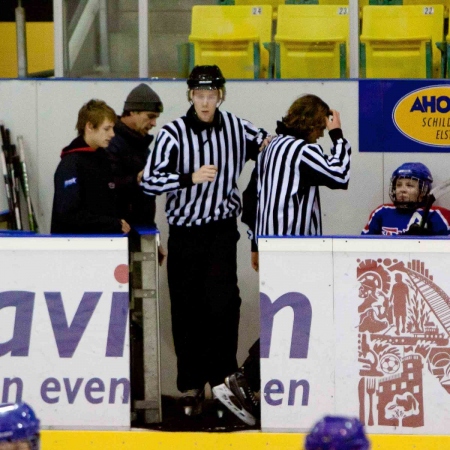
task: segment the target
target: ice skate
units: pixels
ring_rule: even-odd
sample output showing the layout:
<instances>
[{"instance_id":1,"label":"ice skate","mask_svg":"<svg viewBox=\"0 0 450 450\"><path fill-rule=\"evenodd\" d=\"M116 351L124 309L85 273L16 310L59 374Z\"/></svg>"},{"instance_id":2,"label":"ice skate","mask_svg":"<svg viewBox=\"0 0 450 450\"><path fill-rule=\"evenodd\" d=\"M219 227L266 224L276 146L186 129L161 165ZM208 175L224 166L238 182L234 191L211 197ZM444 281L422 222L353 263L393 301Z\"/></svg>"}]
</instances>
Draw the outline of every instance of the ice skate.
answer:
<instances>
[{"instance_id":1,"label":"ice skate","mask_svg":"<svg viewBox=\"0 0 450 450\"><path fill-rule=\"evenodd\" d=\"M247 424L252 426L255 425L256 421L255 417L251 413L245 409L236 397L231 391L225 384L221 384L213 387L213 392L217 400L218 400L230 410L234 414L240 419Z\"/></svg>"},{"instance_id":2,"label":"ice skate","mask_svg":"<svg viewBox=\"0 0 450 450\"><path fill-rule=\"evenodd\" d=\"M212 390L213 400L213 408L217 417L217 418L222 419L225 413L226 408L223 403L217 396L214 391L214 387Z\"/></svg>"},{"instance_id":3,"label":"ice skate","mask_svg":"<svg viewBox=\"0 0 450 450\"><path fill-rule=\"evenodd\" d=\"M237 372L227 377L224 384L213 387L213 392L217 399L221 401L225 406L245 423L252 426L255 425L257 418L259 418L259 403L247 383L244 376L239 372Z\"/></svg>"},{"instance_id":4,"label":"ice skate","mask_svg":"<svg viewBox=\"0 0 450 450\"><path fill-rule=\"evenodd\" d=\"M242 372L239 371L229 376L225 379L225 383L232 393L234 394L246 411L250 412L252 415L258 419L260 418L260 403L252 390L249 386L245 377Z\"/></svg>"},{"instance_id":5,"label":"ice skate","mask_svg":"<svg viewBox=\"0 0 450 450\"><path fill-rule=\"evenodd\" d=\"M178 401L179 406L183 407L184 413L188 416L192 416L200 414L202 410L202 404L205 398L204 389L189 389L191 390L184 391Z\"/></svg>"}]
</instances>

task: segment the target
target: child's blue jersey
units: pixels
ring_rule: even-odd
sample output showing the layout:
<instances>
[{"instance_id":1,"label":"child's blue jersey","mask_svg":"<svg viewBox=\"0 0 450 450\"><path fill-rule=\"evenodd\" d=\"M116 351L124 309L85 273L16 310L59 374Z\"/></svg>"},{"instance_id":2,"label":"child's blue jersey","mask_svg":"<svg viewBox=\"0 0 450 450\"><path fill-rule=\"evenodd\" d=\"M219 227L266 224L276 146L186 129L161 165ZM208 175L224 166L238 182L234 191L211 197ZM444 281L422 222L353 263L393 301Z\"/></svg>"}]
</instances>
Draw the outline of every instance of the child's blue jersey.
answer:
<instances>
[{"instance_id":1,"label":"child's blue jersey","mask_svg":"<svg viewBox=\"0 0 450 450\"><path fill-rule=\"evenodd\" d=\"M423 212L423 208L418 208L417 210L413 210L398 208L391 204L386 204L378 207L372 212L367 223L362 232L363 235L405 235L412 223L420 224ZM450 235L450 211L444 208L438 207L432 207L428 215L427 224L428 235Z\"/></svg>"}]
</instances>

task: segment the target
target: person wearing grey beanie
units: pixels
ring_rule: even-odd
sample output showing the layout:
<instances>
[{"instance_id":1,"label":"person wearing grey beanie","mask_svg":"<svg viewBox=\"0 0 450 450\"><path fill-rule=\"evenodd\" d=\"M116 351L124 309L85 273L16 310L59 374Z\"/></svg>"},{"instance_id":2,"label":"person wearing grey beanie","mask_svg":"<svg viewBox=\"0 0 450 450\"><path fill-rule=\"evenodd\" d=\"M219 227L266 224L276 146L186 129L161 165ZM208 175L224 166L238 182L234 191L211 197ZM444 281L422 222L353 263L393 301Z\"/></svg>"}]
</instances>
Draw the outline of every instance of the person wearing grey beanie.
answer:
<instances>
[{"instance_id":1,"label":"person wearing grey beanie","mask_svg":"<svg viewBox=\"0 0 450 450\"><path fill-rule=\"evenodd\" d=\"M141 226L148 227L155 226L155 198L145 195L139 185L141 172L144 168L149 152L149 147L154 137L148 133L157 125L157 120L163 111L163 104L160 97L151 87L144 83L140 83L130 91L124 103L123 112L116 122L114 128L115 135L107 149L107 153L112 166L116 186L118 209L123 213L131 227Z\"/></svg>"},{"instance_id":2,"label":"person wearing grey beanie","mask_svg":"<svg viewBox=\"0 0 450 450\"><path fill-rule=\"evenodd\" d=\"M141 83L130 92L125 102L123 111L146 111L159 113L163 112L163 105L161 100L157 93L150 87L146 83Z\"/></svg>"},{"instance_id":3,"label":"person wearing grey beanie","mask_svg":"<svg viewBox=\"0 0 450 450\"><path fill-rule=\"evenodd\" d=\"M147 84L141 83L131 90L125 100L122 115L118 117L114 127L115 135L107 148L107 152L112 168L116 190L117 208L123 215L131 227L129 235L129 247L131 252L139 247L140 237L136 231L136 227L150 228L155 226L155 197L145 195L139 184L141 171L144 169L154 136L149 134L150 130L157 126L157 120L163 111L163 104L158 94ZM132 316L130 329L132 350L134 355L131 367L131 398L132 402L143 397L142 384L134 382L142 377L143 369L143 360L138 350L142 343L142 327ZM159 250L159 260L161 265L166 255L166 250L160 245Z\"/></svg>"}]
</instances>

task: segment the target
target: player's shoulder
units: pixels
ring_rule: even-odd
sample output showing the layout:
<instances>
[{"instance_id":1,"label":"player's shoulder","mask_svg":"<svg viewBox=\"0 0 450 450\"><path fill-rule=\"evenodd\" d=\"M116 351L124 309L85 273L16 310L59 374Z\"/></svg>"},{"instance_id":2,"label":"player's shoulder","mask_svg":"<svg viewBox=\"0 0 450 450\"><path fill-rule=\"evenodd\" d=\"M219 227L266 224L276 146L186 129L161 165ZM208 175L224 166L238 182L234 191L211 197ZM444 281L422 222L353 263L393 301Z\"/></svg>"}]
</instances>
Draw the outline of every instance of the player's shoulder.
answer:
<instances>
[{"instance_id":1,"label":"player's shoulder","mask_svg":"<svg viewBox=\"0 0 450 450\"><path fill-rule=\"evenodd\" d=\"M396 211L396 207L395 205L390 203L385 203L387 204L381 204L374 208L372 212L372 215L378 213L390 213L394 211L395 212Z\"/></svg>"},{"instance_id":2,"label":"player's shoulder","mask_svg":"<svg viewBox=\"0 0 450 450\"><path fill-rule=\"evenodd\" d=\"M431 211L437 213L441 215L446 219L449 224L450 222L450 210L444 207L438 206L432 206L431 209Z\"/></svg>"},{"instance_id":3,"label":"player's shoulder","mask_svg":"<svg viewBox=\"0 0 450 450\"><path fill-rule=\"evenodd\" d=\"M249 125L253 126L252 122L249 120L245 118L240 117L233 113L229 111L223 110L219 110L219 112L225 122L225 124L228 123L238 123L242 126Z\"/></svg>"},{"instance_id":4,"label":"player's shoulder","mask_svg":"<svg viewBox=\"0 0 450 450\"><path fill-rule=\"evenodd\" d=\"M431 210L434 210L447 213L450 213L450 209L445 208L445 207L433 205L431 208Z\"/></svg>"},{"instance_id":5,"label":"player's shoulder","mask_svg":"<svg viewBox=\"0 0 450 450\"><path fill-rule=\"evenodd\" d=\"M187 125L185 116L176 119L163 125L159 131L157 136L157 140L161 138L165 139L169 138L170 139L178 140L183 134L187 133L189 126Z\"/></svg>"}]
</instances>

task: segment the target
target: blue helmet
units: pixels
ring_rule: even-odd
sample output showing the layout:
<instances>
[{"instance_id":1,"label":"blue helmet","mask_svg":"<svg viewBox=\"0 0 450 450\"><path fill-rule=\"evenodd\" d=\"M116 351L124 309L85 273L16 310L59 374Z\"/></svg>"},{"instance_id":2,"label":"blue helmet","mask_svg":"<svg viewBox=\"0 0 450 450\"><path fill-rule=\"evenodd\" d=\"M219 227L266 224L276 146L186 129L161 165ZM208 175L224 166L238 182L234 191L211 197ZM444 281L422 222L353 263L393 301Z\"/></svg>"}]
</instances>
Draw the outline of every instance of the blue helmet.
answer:
<instances>
[{"instance_id":1,"label":"blue helmet","mask_svg":"<svg viewBox=\"0 0 450 450\"><path fill-rule=\"evenodd\" d=\"M335 416L326 416L315 424L306 438L305 445L305 450L368 450L370 444L365 434L363 426L359 420L354 418Z\"/></svg>"},{"instance_id":2,"label":"blue helmet","mask_svg":"<svg viewBox=\"0 0 450 450\"><path fill-rule=\"evenodd\" d=\"M426 198L430 191L433 180L430 170L422 163L414 162L409 162L401 165L393 172L390 183L389 196L394 205L401 208L408 208L415 209L424 204ZM418 198L414 201L402 202L396 200L396 183L399 178L405 178L417 180L419 184L419 193Z\"/></svg>"},{"instance_id":3,"label":"blue helmet","mask_svg":"<svg viewBox=\"0 0 450 450\"><path fill-rule=\"evenodd\" d=\"M32 408L27 403L18 403L14 404L0 404L0 443L5 442L13 442L24 441L30 444L31 450L39 450L40 446L39 429L40 431L40 422L37 418Z\"/></svg>"}]
</instances>

